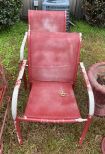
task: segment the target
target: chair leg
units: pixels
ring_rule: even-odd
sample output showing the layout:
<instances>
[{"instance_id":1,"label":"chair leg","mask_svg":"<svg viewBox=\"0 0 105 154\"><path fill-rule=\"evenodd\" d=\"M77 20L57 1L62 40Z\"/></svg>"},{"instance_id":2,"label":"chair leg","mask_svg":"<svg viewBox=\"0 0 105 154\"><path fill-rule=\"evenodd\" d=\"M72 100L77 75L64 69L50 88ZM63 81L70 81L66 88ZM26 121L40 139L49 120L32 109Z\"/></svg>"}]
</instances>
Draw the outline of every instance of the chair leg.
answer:
<instances>
[{"instance_id":1,"label":"chair leg","mask_svg":"<svg viewBox=\"0 0 105 154\"><path fill-rule=\"evenodd\" d=\"M14 122L15 127L16 131L19 144L23 144L23 142L21 132L20 125L19 124L20 122L17 118Z\"/></svg>"},{"instance_id":2,"label":"chair leg","mask_svg":"<svg viewBox=\"0 0 105 154\"><path fill-rule=\"evenodd\" d=\"M88 130L92 120L92 117L90 116L88 116L87 120L84 127L82 134L79 141L79 145L82 145L84 139Z\"/></svg>"}]
</instances>

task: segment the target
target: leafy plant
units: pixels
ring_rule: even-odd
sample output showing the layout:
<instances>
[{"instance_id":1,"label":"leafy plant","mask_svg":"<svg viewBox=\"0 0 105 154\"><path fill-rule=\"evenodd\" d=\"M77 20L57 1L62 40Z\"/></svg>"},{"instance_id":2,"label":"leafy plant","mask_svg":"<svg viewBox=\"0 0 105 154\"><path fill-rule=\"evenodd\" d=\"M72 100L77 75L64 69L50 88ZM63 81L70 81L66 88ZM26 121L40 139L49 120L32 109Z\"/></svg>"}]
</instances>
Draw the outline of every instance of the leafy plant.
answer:
<instances>
[{"instance_id":1,"label":"leafy plant","mask_svg":"<svg viewBox=\"0 0 105 154\"><path fill-rule=\"evenodd\" d=\"M19 15L22 1L20 0L0 0L0 29L3 28L13 25L18 19L19 21Z\"/></svg>"},{"instance_id":2,"label":"leafy plant","mask_svg":"<svg viewBox=\"0 0 105 154\"><path fill-rule=\"evenodd\" d=\"M90 23L92 25L100 26L105 27L105 0L83 0L83 5L85 17L89 24Z\"/></svg>"}]
</instances>

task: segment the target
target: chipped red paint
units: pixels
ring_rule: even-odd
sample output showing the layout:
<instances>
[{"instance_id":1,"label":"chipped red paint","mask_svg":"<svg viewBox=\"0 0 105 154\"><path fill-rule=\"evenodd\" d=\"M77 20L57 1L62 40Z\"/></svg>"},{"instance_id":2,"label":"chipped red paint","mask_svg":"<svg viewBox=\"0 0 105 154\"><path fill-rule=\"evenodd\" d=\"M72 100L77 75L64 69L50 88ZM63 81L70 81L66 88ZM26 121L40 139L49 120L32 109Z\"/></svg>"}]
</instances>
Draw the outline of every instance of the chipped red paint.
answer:
<instances>
[{"instance_id":1,"label":"chipped red paint","mask_svg":"<svg viewBox=\"0 0 105 154\"><path fill-rule=\"evenodd\" d=\"M19 122L20 121L24 121L35 122L40 122L47 123L45 122L52 123L75 123L78 122L76 123L80 122L84 122L88 120L86 119L79 118L77 119L67 119L69 120L64 119L58 120L54 119L56 120L52 119L44 119L30 118L25 116L23 117L18 117Z\"/></svg>"},{"instance_id":2,"label":"chipped red paint","mask_svg":"<svg viewBox=\"0 0 105 154\"><path fill-rule=\"evenodd\" d=\"M14 124L17 134L17 136L19 144L22 144L23 143L21 133L19 124L19 120L17 118L14 122Z\"/></svg>"},{"instance_id":3,"label":"chipped red paint","mask_svg":"<svg viewBox=\"0 0 105 154\"><path fill-rule=\"evenodd\" d=\"M25 74L24 70L25 72L25 68L27 61L28 60L24 60L21 62L19 74L17 80L15 84L14 90L12 98L12 115L15 121L17 113L17 104L18 94L21 83L22 78L24 77L24 72ZM27 81L23 82L26 83L26 82Z\"/></svg>"},{"instance_id":4,"label":"chipped red paint","mask_svg":"<svg viewBox=\"0 0 105 154\"><path fill-rule=\"evenodd\" d=\"M25 112L22 117L18 117L17 113L13 115L14 121L15 126L19 143L22 144L22 137L19 123L22 121L27 122L35 122L58 123L77 123L85 122L85 126L79 143L82 144L83 140L85 137L91 122L91 113L93 116L94 106L93 104L93 110L90 109L89 115L87 119L83 119L80 114L75 97L73 86L76 78L79 61L80 48L81 40L79 33L60 33L56 32L52 33L45 32L47 33L28 31L28 68L29 82L31 83L32 87L30 92L28 101L26 107ZM83 65L82 69L84 77L86 81L87 89L88 89L89 97L92 96L92 91L86 72ZM22 79L25 70L24 61L21 66L20 72L17 81ZM61 96L58 92L63 89L65 95ZM17 91L17 89L14 89L14 94L18 95ZM17 100L14 99L12 103L17 104ZM94 98L92 103L90 98L89 102L94 104ZM20 82L19 85L18 89L20 88ZM18 97L13 96L17 99Z\"/></svg>"},{"instance_id":5,"label":"chipped red paint","mask_svg":"<svg viewBox=\"0 0 105 154\"><path fill-rule=\"evenodd\" d=\"M89 113L87 118L87 122L85 122L85 124L84 129L80 138L79 143L81 145L85 137L90 125L92 120L92 116L94 115L94 97L91 85L90 84L86 71L83 63L81 62L80 64L81 68L85 81L88 93L89 99Z\"/></svg>"},{"instance_id":6,"label":"chipped red paint","mask_svg":"<svg viewBox=\"0 0 105 154\"><path fill-rule=\"evenodd\" d=\"M87 88L89 89L87 90L92 90L90 84L87 74L84 68L82 66L81 69L82 67L82 72L84 76Z\"/></svg>"},{"instance_id":7,"label":"chipped red paint","mask_svg":"<svg viewBox=\"0 0 105 154\"><path fill-rule=\"evenodd\" d=\"M21 84L21 80L17 80L15 86L20 85Z\"/></svg>"},{"instance_id":8,"label":"chipped red paint","mask_svg":"<svg viewBox=\"0 0 105 154\"><path fill-rule=\"evenodd\" d=\"M89 81L88 76L85 69L84 64L81 62L80 64L82 71L85 81L88 93L89 101L89 116L93 116L94 114L94 107L95 105L94 100L94 96L91 85Z\"/></svg>"},{"instance_id":9,"label":"chipped red paint","mask_svg":"<svg viewBox=\"0 0 105 154\"><path fill-rule=\"evenodd\" d=\"M84 129L81 136L79 141L79 145L83 145L82 144L87 132L92 121L92 116L88 116L87 121L85 124Z\"/></svg>"},{"instance_id":10,"label":"chipped red paint","mask_svg":"<svg viewBox=\"0 0 105 154\"><path fill-rule=\"evenodd\" d=\"M25 60L24 60L19 64L20 72L19 70L19 75L16 82L15 86L19 85L18 86L21 84L21 80L24 75L25 71L24 73L27 61ZM26 80L26 78L24 79ZM24 82L26 83L26 81Z\"/></svg>"}]
</instances>

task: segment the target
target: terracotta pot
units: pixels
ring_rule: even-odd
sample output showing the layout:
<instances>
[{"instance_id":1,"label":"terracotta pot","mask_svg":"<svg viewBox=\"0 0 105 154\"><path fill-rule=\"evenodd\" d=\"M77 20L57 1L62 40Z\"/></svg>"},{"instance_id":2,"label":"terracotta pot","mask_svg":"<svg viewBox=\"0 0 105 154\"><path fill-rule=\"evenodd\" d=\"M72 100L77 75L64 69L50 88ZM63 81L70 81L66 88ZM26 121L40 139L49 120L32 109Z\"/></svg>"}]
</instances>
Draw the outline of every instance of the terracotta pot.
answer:
<instances>
[{"instance_id":1,"label":"terracotta pot","mask_svg":"<svg viewBox=\"0 0 105 154\"><path fill-rule=\"evenodd\" d=\"M102 63L97 63L91 66L88 72L88 74L91 85L92 86L95 99L95 115L101 116L105 116L105 85L102 85L97 82L98 76L105 75L105 62L100 62Z\"/></svg>"},{"instance_id":2,"label":"terracotta pot","mask_svg":"<svg viewBox=\"0 0 105 154\"><path fill-rule=\"evenodd\" d=\"M104 137L101 144L101 148L102 154L105 154L105 137Z\"/></svg>"}]
</instances>

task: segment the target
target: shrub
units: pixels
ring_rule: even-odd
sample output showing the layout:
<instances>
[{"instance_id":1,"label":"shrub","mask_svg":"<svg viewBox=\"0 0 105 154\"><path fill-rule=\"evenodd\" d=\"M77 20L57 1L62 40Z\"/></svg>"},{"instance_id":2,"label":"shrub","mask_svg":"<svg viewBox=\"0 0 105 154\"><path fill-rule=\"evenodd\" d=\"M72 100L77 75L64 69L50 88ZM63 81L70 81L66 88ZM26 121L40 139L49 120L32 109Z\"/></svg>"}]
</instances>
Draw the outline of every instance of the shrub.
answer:
<instances>
[{"instance_id":1,"label":"shrub","mask_svg":"<svg viewBox=\"0 0 105 154\"><path fill-rule=\"evenodd\" d=\"M83 3L83 5L85 17L89 24L90 23L92 25L100 26L105 27L105 0L84 0Z\"/></svg>"},{"instance_id":2,"label":"shrub","mask_svg":"<svg viewBox=\"0 0 105 154\"><path fill-rule=\"evenodd\" d=\"M22 1L21 3L22 0L0 0L0 29L3 28L13 25L19 18L19 16L21 5Z\"/></svg>"}]
</instances>

